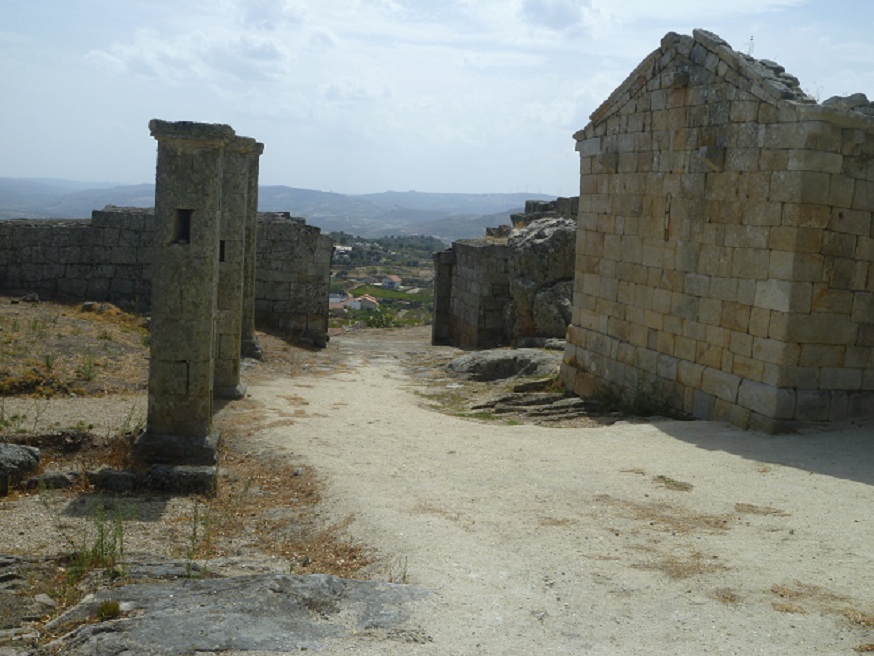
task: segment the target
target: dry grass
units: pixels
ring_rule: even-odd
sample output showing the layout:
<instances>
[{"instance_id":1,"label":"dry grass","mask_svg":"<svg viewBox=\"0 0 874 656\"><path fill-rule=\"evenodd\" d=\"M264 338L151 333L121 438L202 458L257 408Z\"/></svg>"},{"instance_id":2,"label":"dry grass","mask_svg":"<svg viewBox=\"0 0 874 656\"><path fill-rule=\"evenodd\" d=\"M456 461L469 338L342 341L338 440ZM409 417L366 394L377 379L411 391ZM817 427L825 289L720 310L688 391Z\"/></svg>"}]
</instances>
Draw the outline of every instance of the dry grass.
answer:
<instances>
[{"instance_id":1,"label":"dry grass","mask_svg":"<svg viewBox=\"0 0 874 656\"><path fill-rule=\"evenodd\" d=\"M302 407L265 421L258 403L248 399L235 402L226 420L220 420L223 437L220 458L222 475L215 498L192 501L190 512L167 519L171 533L179 538L176 557L204 559L227 555L283 558L295 572L320 572L352 577L370 562L367 548L349 541L343 534L351 518L325 527L315 511L323 490L316 473L308 467L277 466L276 462L236 451L234 444L242 437L269 426L287 426L304 413L302 397L288 397L288 402ZM93 304L87 312L81 304L68 305L49 302L13 304L9 297L0 297L0 397L10 393L49 397L56 394L101 395L145 388L147 380L148 334L142 318L124 312L110 304ZM26 435L16 439L42 448L44 470L83 471L107 467L131 469L131 445L142 426L133 421L110 435L96 436L86 425L54 435ZM311 362L308 351L290 346L276 337L259 333L259 340L266 356L255 374L296 376ZM80 486L63 494L75 498L94 493L84 480ZM21 493L5 498L12 503Z\"/></svg>"},{"instance_id":2,"label":"dry grass","mask_svg":"<svg viewBox=\"0 0 874 656\"><path fill-rule=\"evenodd\" d=\"M741 601L741 597L734 591L728 588L718 588L712 592L710 596L721 603L729 605L735 604Z\"/></svg>"},{"instance_id":3,"label":"dry grass","mask_svg":"<svg viewBox=\"0 0 874 656\"><path fill-rule=\"evenodd\" d=\"M789 513L779 509L767 506L763 507L745 503L736 503L734 507L736 512L740 514L768 515L775 516L789 516Z\"/></svg>"},{"instance_id":4,"label":"dry grass","mask_svg":"<svg viewBox=\"0 0 874 656\"><path fill-rule=\"evenodd\" d=\"M697 551L685 553L657 554L651 559L643 563L633 563L632 568L659 571L665 574L671 579L678 580L727 570L729 568L718 560L718 556L709 556ZM641 547L641 551L649 551L649 548Z\"/></svg>"},{"instance_id":5,"label":"dry grass","mask_svg":"<svg viewBox=\"0 0 874 656\"><path fill-rule=\"evenodd\" d=\"M147 380L147 346L148 332L141 317L123 312L111 304L98 304L90 311L83 311L83 305L67 305L55 303L12 303L12 299L0 296L0 396L23 395L50 397L58 394L97 395L145 388Z\"/></svg>"},{"instance_id":6,"label":"dry grass","mask_svg":"<svg viewBox=\"0 0 874 656\"><path fill-rule=\"evenodd\" d=\"M720 532L729 528L730 515L716 515L696 513L666 502L655 502L643 503L613 498L608 495L598 495L597 501L608 504L617 508L626 516L636 520L646 522L652 530L667 531L674 533L688 533L700 530L708 532Z\"/></svg>"},{"instance_id":7,"label":"dry grass","mask_svg":"<svg viewBox=\"0 0 874 656\"><path fill-rule=\"evenodd\" d=\"M846 596L834 593L820 586L795 581L791 584L775 584L771 586L770 592L779 597L782 601L773 602L772 607L779 612L804 614L813 611L843 618L856 627L868 630L874 629L874 613L857 609L853 600ZM861 645L862 651L868 651L868 645Z\"/></svg>"}]
</instances>

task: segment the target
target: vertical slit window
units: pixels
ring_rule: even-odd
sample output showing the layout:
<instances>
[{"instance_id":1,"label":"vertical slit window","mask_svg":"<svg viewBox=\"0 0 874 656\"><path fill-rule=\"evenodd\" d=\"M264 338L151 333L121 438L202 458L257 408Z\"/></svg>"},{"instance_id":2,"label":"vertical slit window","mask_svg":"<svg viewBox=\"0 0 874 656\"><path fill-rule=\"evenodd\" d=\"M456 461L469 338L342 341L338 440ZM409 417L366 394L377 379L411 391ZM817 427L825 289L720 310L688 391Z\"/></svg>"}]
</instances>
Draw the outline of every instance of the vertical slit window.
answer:
<instances>
[{"instance_id":1,"label":"vertical slit window","mask_svg":"<svg viewBox=\"0 0 874 656\"><path fill-rule=\"evenodd\" d=\"M177 209L174 224L174 232L172 242L175 243L186 244L190 243L191 229L191 223L194 210L188 209Z\"/></svg>"}]
</instances>

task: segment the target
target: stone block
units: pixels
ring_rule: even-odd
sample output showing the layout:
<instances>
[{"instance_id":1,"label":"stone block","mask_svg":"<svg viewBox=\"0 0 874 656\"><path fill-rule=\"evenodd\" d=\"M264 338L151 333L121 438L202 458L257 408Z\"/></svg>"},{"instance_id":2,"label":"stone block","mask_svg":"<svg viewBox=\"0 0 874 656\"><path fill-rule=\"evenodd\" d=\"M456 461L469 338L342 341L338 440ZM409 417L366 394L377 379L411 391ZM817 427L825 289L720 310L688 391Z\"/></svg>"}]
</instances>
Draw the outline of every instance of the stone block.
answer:
<instances>
[{"instance_id":1,"label":"stone block","mask_svg":"<svg viewBox=\"0 0 874 656\"><path fill-rule=\"evenodd\" d=\"M796 390L796 403L794 419L798 421L827 421L829 418L831 395L829 391L823 390Z\"/></svg>"},{"instance_id":2,"label":"stone block","mask_svg":"<svg viewBox=\"0 0 874 656\"><path fill-rule=\"evenodd\" d=\"M752 350L753 357L758 360L783 366L793 366L797 365L800 354L800 349L799 345L778 340L757 337L753 339Z\"/></svg>"},{"instance_id":3,"label":"stone block","mask_svg":"<svg viewBox=\"0 0 874 656\"><path fill-rule=\"evenodd\" d=\"M864 180L856 180L853 198L853 209L869 212L874 210L874 181Z\"/></svg>"},{"instance_id":4,"label":"stone block","mask_svg":"<svg viewBox=\"0 0 874 656\"><path fill-rule=\"evenodd\" d=\"M760 415L773 419L791 419L795 416L796 402L796 392L792 389L782 389L751 380L745 380L740 384L737 400L738 404Z\"/></svg>"},{"instance_id":5,"label":"stone block","mask_svg":"<svg viewBox=\"0 0 874 656\"><path fill-rule=\"evenodd\" d=\"M811 310L812 287L811 283L800 283L789 280L782 280L773 279L757 281L756 288L755 305L761 308L783 312L807 313ZM772 256L778 251L773 251Z\"/></svg>"},{"instance_id":6,"label":"stone block","mask_svg":"<svg viewBox=\"0 0 874 656\"><path fill-rule=\"evenodd\" d=\"M832 214L833 210L827 205L818 205L804 204L796 202L787 202L782 205L781 225L802 228L807 228L822 229L827 227L832 219Z\"/></svg>"},{"instance_id":7,"label":"stone block","mask_svg":"<svg viewBox=\"0 0 874 656\"><path fill-rule=\"evenodd\" d=\"M853 342L856 335L856 327L852 322L848 321L846 315L826 313L814 313L806 316L788 315L792 318L782 327L786 340L800 344L805 343L830 345L845 345ZM867 346L859 342L858 346Z\"/></svg>"},{"instance_id":8,"label":"stone block","mask_svg":"<svg viewBox=\"0 0 874 656\"><path fill-rule=\"evenodd\" d=\"M821 371L820 384L822 389L829 390L861 390L863 370L859 369L837 368L824 367Z\"/></svg>"},{"instance_id":9,"label":"stone block","mask_svg":"<svg viewBox=\"0 0 874 656\"><path fill-rule=\"evenodd\" d=\"M874 324L874 293L868 293L856 292L854 296L853 308L851 317L854 322L866 324Z\"/></svg>"},{"instance_id":10,"label":"stone block","mask_svg":"<svg viewBox=\"0 0 874 656\"><path fill-rule=\"evenodd\" d=\"M838 208L833 208L830 219L828 223L828 229L835 232L866 236L871 236L872 216L871 211L850 210Z\"/></svg>"},{"instance_id":11,"label":"stone block","mask_svg":"<svg viewBox=\"0 0 874 656\"><path fill-rule=\"evenodd\" d=\"M825 312L837 314L845 314L849 315L853 310L853 304L856 293L841 289L832 289L827 283L822 283L813 285L813 296L811 304L811 309L815 312Z\"/></svg>"},{"instance_id":12,"label":"stone block","mask_svg":"<svg viewBox=\"0 0 874 656\"><path fill-rule=\"evenodd\" d=\"M739 388L741 380L739 376L710 367L706 367L702 375L701 386L702 391L715 397L731 403L736 402Z\"/></svg>"}]
</instances>

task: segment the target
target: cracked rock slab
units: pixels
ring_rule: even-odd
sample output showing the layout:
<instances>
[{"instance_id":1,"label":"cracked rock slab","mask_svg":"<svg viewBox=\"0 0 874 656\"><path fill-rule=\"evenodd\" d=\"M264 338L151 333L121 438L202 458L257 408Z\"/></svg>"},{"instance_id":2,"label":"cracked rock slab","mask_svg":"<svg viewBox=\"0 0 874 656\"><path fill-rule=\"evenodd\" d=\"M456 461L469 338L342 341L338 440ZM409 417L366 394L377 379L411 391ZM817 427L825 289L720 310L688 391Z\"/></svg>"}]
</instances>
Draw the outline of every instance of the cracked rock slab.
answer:
<instances>
[{"instance_id":1,"label":"cracked rock slab","mask_svg":"<svg viewBox=\"0 0 874 656\"><path fill-rule=\"evenodd\" d=\"M329 575L301 576L269 574L216 579L186 579L170 583L136 584L103 591L89 597L53 622L55 628L69 632L48 646L49 654L55 648L70 656L101 656L111 654L130 653L145 656L166 656L199 652L296 651L321 648L330 639L346 637L360 631L387 633L404 628L409 604L430 595L426 589L413 586L367 581L348 580ZM118 618L91 624L100 604L108 600L118 601L121 612Z\"/></svg>"}]
</instances>

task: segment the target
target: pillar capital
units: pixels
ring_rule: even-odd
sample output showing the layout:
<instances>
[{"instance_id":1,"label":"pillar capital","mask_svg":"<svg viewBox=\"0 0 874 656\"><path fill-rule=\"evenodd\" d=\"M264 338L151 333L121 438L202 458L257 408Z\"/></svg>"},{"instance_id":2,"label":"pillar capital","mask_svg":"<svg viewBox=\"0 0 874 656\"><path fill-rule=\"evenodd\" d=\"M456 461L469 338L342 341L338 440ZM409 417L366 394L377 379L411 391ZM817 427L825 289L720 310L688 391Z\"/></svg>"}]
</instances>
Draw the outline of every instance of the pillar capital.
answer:
<instances>
[{"instance_id":1,"label":"pillar capital","mask_svg":"<svg viewBox=\"0 0 874 656\"><path fill-rule=\"evenodd\" d=\"M260 156L263 151L264 145L253 138L241 136L235 136L229 143L226 148L227 151L244 155Z\"/></svg>"},{"instance_id":2,"label":"pillar capital","mask_svg":"<svg viewBox=\"0 0 874 656\"><path fill-rule=\"evenodd\" d=\"M235 131L229 125L221 124L211 124L187 121L171 122L153 118L149 123L150 135L160 142L164 141L189 142L205 145L224 146L235 139Z\"/></svg>"}]
</instances>

